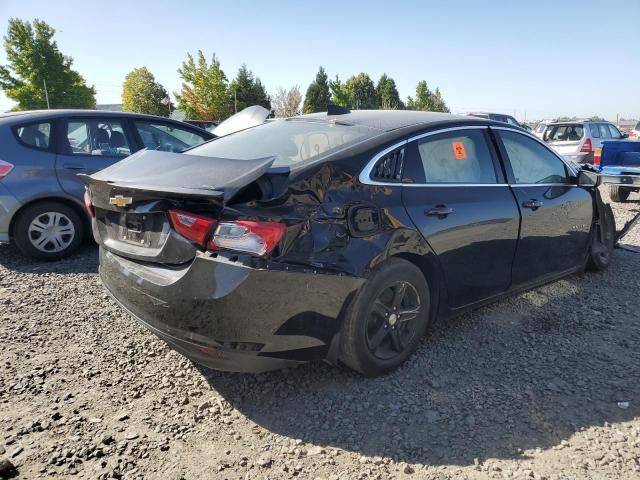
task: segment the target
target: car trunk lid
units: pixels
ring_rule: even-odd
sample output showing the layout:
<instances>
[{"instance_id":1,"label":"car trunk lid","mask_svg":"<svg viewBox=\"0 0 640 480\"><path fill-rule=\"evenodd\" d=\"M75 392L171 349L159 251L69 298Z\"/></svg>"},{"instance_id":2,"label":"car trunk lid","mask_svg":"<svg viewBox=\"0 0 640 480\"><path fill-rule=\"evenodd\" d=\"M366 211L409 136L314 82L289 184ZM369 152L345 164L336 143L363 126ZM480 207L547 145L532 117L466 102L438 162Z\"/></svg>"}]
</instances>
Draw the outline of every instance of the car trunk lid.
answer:
<instances>
[{"instance_id":1,"label":"car trunk lid","mask_svg":"<svg viewBox=\"0 0 640 480\"><path fill-rule=\"evenodd\" d=\"M86 178L87 187L95 215L94 235L99 243L110 251L137 260L170 264L180 264L188 262L196 255L197 246L176 232L171 223L169 210L186 211L216 219L221 218L225 205L243 188L264 175L274 162L273 157L253 160L234 160L156 151L142 151L108 168Z\"/></svg>"}]
</instances>

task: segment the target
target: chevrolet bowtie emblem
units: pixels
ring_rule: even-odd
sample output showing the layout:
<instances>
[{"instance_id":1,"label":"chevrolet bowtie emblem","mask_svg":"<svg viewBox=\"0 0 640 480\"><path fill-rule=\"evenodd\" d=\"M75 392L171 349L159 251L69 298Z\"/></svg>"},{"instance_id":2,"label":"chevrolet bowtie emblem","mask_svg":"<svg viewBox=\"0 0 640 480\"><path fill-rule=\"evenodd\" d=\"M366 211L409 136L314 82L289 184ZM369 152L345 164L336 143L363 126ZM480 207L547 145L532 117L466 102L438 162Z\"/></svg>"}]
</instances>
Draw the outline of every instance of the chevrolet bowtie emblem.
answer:
<instances>
[{"instance_id":1,"label":"chevrolet bowtie emblem","mask_svg":"<svg viewBox=\"0 0 640 480\"><path fill-rule=\"evenodd\" d=\"M113 197L110 197L109 202L110 205L114 205L120 207L124 207L132 204L132 197L126 197L122 195L117 195Z\"/></svg>"}]
</instances>

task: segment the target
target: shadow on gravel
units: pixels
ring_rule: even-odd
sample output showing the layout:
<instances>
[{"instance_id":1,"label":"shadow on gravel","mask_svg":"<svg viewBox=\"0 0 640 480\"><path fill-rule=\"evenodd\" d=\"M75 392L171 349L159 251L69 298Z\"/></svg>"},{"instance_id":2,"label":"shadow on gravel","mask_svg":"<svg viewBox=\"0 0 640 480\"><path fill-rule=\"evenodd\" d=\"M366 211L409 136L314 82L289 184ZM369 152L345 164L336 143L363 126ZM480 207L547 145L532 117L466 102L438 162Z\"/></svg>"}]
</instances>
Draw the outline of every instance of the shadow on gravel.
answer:
<instances>
[{"instance_id":1,"label":"shadow on gravel","mask_svg":"<svg viewBox=\"0 0 640 480\"><path fill-rule=\"evenodd\" d=\"M631 284L640 266L640 256L618 251L609 272L571 277L436 326L404 369L382 378L366 379L346 369L317 364L254 376L217 372L198 367L211 386L247 417L269 431L305 442L359 452L368 456L390 456L409 463L470 465L477 459L521 457L522 450L555 447L580 429L628 420L640 414L640 387L637 381L640 336L639 301ZM618 401L631 401L628 409L619 408Z\"/></svg>"},{"instance_id":2,"label":"shadow on gravel","mask_svg":"<svg viewBox=\"0 0 640 480\"><path fill-rule=\"evenodd\" d=\"M11 244L0 244L0 266L12 271L24 273L57 273L61 274L72 273L97 273L98 269L98 248L96 244L88 242L80 247L78 251L69 257L58 261L49 262L32 259L24 256Z\"/></svg>"}]
</instances>

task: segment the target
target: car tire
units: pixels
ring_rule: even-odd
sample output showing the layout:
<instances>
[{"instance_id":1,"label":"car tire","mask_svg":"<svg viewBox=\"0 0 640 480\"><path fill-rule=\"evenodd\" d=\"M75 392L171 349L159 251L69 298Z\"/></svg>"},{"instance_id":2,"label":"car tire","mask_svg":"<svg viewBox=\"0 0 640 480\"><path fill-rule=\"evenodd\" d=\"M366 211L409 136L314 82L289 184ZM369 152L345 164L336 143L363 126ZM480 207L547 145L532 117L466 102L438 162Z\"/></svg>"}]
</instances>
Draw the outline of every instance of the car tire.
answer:
<instances>
[{"instance_id":1,"label":"car tire","mask_svg":"<svg viewBox=\"0 0 640 480\"><path fill-rule=\"evenodd\" d=\"M85 236L84 232L85 227L78 213L72 208L62 203L53 201L43 201L26 207L19 215L13 227L13 240L16 246L25 256L42 260L53 261L67 257L77 250Z\"/></svg>"},{"instance_id":2,"label":"car tire","mask_svg":"<svg viewBox=\"0 0 640 480\"><path fill-rule=\"evenodd\" d=\"M428 285L420 269L406 260L392 258L374 269L369 277L356 294L346 311L341 331L340 342L340 359L346 365L366 376L376 376L385 374L397 368L415 351L426 330L430 313L430 297Z\"/></svg>"},{"instance_id":3,"label":"car tire","mask_svg":"<svg viewBox=\"0 0 640 480\"><path fill-rule=\"evenodd\" d=\"M603 218L600 218L598 223L594 232L594 238L591 246L591 250L587 266L590 271L601 271L607 268L611 262L612 253L615 243L615 218L610 205L603 205ZM605 241L601 241L599 228L604 228L604 233Z\"/></svg>"},{"instance_id":4,"label":"car tire","mask_svg":"<svg viewBox=\"0 0 640 480\"><path fill-rule=\"evenodd\" d=\"M609 185L609 191L611 200L618 203L625 202L628 198L631 192L631 189L616 185Z\"/></svg>"}]
</instances>

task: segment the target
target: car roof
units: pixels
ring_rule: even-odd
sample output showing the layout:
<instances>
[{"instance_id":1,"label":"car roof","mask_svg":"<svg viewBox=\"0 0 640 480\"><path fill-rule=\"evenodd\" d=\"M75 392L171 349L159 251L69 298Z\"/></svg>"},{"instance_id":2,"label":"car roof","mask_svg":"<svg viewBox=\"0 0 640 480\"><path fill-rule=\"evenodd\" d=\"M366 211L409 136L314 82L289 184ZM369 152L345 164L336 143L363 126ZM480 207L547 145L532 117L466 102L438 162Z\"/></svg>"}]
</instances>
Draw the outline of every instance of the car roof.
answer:
<instances>
[{"instance_id":1,"label":"car roof","mask_svg":"<svg viewBox=\"0 0 640 480\"><path fill-rule=\"evenodd\" d=\"M484 119L446 113L421 111L399 110L353 110L352 112L336 115L328 115L326 112L301 115L293 118L295 119L320 121L337 122L366 127L378 130L382 132L388 132L413 126L426 126L451 122L467 122L482 124L487 124L487 119Z\"/></svg>"},{"instance_id":2,"label":"car roof","mask_svg":"<svg viewBox=\"0 0 640 480\"><path fill-rule=\"evenodd\" d=\"M164 121L169 121L175 123L183 123L172 119L150 115L128 112L105 111L101 110L71 109L54 109L50 110L33 110L10 112L0 114L0 123L19 121L31 121L44 120L63 117L83 116L90 117L122 117L135 118L149 120L156 120L161 119Z\"/></svg>"}]
</instances>

